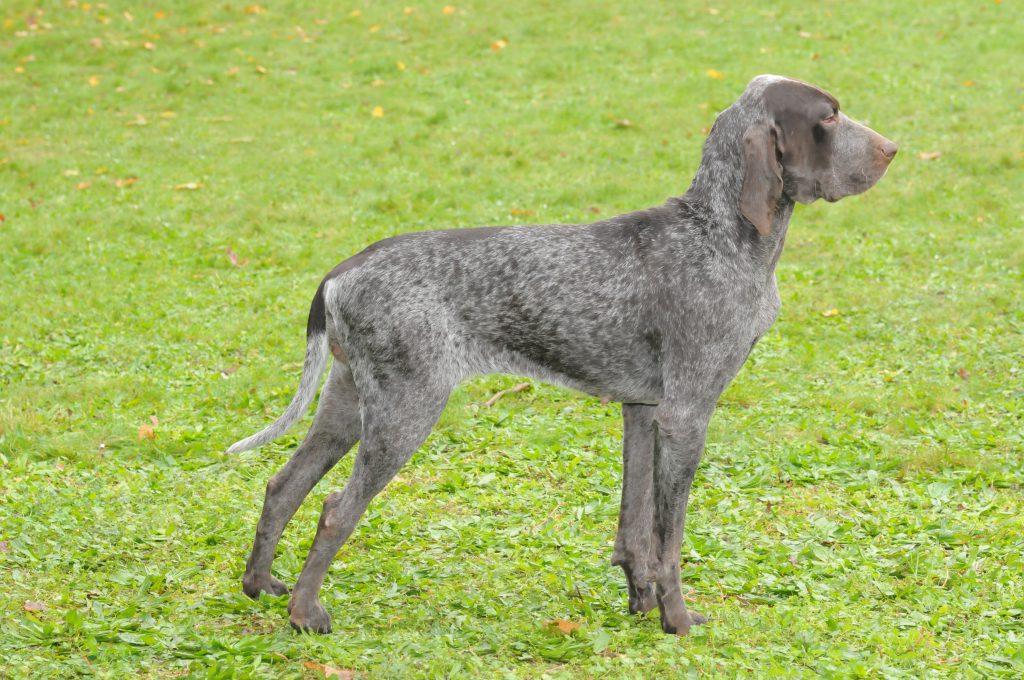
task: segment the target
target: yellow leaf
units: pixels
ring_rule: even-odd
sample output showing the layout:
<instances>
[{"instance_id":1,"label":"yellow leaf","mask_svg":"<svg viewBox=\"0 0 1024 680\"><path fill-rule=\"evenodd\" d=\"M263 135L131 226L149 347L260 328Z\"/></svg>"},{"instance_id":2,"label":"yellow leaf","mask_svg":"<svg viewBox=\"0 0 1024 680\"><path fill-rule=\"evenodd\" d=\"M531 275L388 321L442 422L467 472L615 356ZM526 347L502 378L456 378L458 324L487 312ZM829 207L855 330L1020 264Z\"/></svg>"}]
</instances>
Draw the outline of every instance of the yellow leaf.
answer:
<instances>
[{"instance_id":1,"label":"yellow leaf","mask_svg":"<svg viewBox=\"0 0 1024 680\"><path fill-rule=\"evenodd\" d=\"M382 27L378 24L374 24L369 27L369 32L374 33L378 32L381 28Z\"/></svg>"},{"instance_id":2,"label":"yellow leaf","mask_svg":"<svg viewBox=\"0 0 1024 680\"><path fill-rule=\"evenodd\" d=\"M350 11L350 16L353 17L357 17L361 16L361 11L357 9Z\"/></svg>"},{"instance_id":3,"label":"yellow leaf","mask_svg":"<svg viewBox=\"0 0 1024 680\"><path fill-rule=\"evenodd\" d=\"M382 118L384 115L384 109L380 106L375 106L370 114L375 118Z\"/></svg>"},{"instance_id":4,"label":"yellow leaf","mask_svg":"<svg viewBox=\"0 0 1024 680\"><path fill-rule=\"evenodd\" d=\"M165 18L166 17L166 13L162 11L156 11L154 15L157 20L161 20Z\"/></svg>"},{"instance_id":5,"label":"yellow leaf","mask_svg":"<svg viewBox=\"0 0 1024 680\"><path fill-rule=\"evenodd\" d=\"M938 158L942 155L940 151L922 151L917 154L921 160L934 160Z\"/></svg>"},{"instance_id":6,"label":"yellow leaf","mask_svg":"<svg viewBox=\"0 0 1024 680\"><path fill-rule=\"evenodd\" d=\"M447 15L451 15L455 13L457 11L456 7L450 5L446 5L442 10L443 14Z\"/></svg>"},{"instance_id":7,"label":"yellow leaf","mask_svg":"<svg viewBox=\"0 0 1024 680\"><path fill-rule=\"evenodd\" d=\"M139 427L137 436L140 441L146 439L150 440L154 440L156 435L154 429L151 425L143 423Z\"/></svg>"},{"instance_id":8,"label":"yellow leaf","mask_svg":"<svg viewBox=\"0 0 1024 680\"><path fill-rule=\"evenodd\" d=\"M80 175L79 170L75 169L65 169L62 174L66 177L74 177Z\"/></svg>"},{"instance_id":9,"label":"yellow leaf","mask_svg":"<svg viewBox=\"0 0 1024 680\"><path fill-rule=\"evenodd\" d=\"M78 190L84 190L90 187L92 182L88 181L84 181L79 183L74 187Z\"/></svg>"},{"instance_id":10,"label":"yellow leaf","mask_svg":"<svg viewBox=\"0 0 1024 680\"><path fill-rule=\"evenodd\" d=\"M415 8L411 7L405 7L403 11L404 15L410 15L415 12Z\"/></svg>"},{"instance_id":11,"label":"yellow leaf","mask_svg":"<svg viewBox=\"0 0 1024 680\"><path fill-rule=\"evenodd\" d=\"M88 84L93 87L97 86L100 82L100 77L95 75L88 77Z\"/></svg>"},{"instance_id":12,"label":"yellow leaf","mask_svg":"<svg viewBox=\"0 0 1024 680\"><path fill-rule=\"evenodd\" d=\"M976 83L972 80L965 80L962 84L963 86L968 87L973 87Z\"/></svg>"},{"instance_id":13,"label":"yellow leaf","mask_svg":"<svg viewBox=\"0 0 1024 680\"><path fill-rule=\"evenodd\" d=\"M355 671L348 669L341 669L328 665L307 661L302 664L306 669L320 673L326 678L339 678L342 680L354 680L355 676Z\"/></svg>"},{"instance_id":14,"label":"yellow leaf","mask_svg":"<svg viewBox=\"0 0 1024 680\"><path fill-rule=\"evenodd\" d=\"M115 180L115 187L122 188L130 186L138 181L138 177L130 176L132 177L120 178Z\"/></svg>"},{"instance_id":15,"label":"yellow leaf","mask_svg":"<svg viewBox=\"0 0 1024 680\"><path fill-rule=\"evenodd\" d=\"M706 71L706 75L711 78L720 80L724 78L724 74L717 70L713 69L709 69Z\"/></svg>"},{"instance_id":16,"label":"yellow leaf","mask_svg":"<svg viewBox=\"0 0 1024 680\"><path fill-rule=\"evenodd\" d=\"M545 622L545 626L555 632L558 632L564 635L570 635L575 631L580 628L580 624L575 622L570 621L563 619L558 619Z\"/></svg>"},{"instance_id":17,"label":"yellow leaf","mask_svg":"<svg viewBox=\"0 0 1024 680\"><path fill-rule=\"evenodd\" d=\"M822 317L834 317L839 315L839 310L835 308L831 308L826 310L822 312Z\"/></svg>"},{"instance_id":18,"label":"yellow leaf","mask_svg":"<svg viewBox=\"0 0 1024 680\"><path fill-rule=\"evenodd\" d=\"M257 4L247 6L244 10L246 14L254 15L263 14L266 10L261 6Z\"/></svg>"},{"instance_id":19,"label":"yellow leaf","mask_svg":"<svg viewBox=\"0 0 1024 680\"><path fill-rule=\"evenodd\" d=\"M398 61L396 64L397 69L400 71L404 71L406 69L406 65L403 61Z\"/></svg>"},{"instance_id":20,"label":"yellow leaf","mask_svg":"<svg viewBox=\"0 0 1024 680\"><path fill-rule=\"evenodd\" d=\"M142 43L145 50L151 51L155 50L155 44L147 41L147 42Z\"/></svg>"},{"instance_id":21,"label":"yellow leaf","mask_svg":"<svg viewBox=\"0 0 1024 680\"><path fill-rule=\"evenodd\" d=\"M257 73L264 75L268 72L266 68L260 65L257 65L255 69Z\"/></svg>"},{"instance_id":22,"label":"yellow leaf","mask_svg":"<svg viewBox=\"0 0 1024 680\"><path fill-rule=\"evenodd\" d=\"M160 118L170 119L176 117L176 112L169 110L164 111L160 113Z\"/></svg>"},{"instance_id":23,"label":"yellow leaf","mask_svg":"<svg viewBox=\"0 0 1024 680\"><path fill-rule=\"evenodd\" d=\"M21 66L16 66L14 70L16 74L17 73L24 73L25 69Z\"/></svg>"},{"instance_id":24,"label":"yellow leaf","mask_svg":"<svg viewBox=\"0 0 1024 680\"><path fill-rule=\"evenodd\" d=\"M202 188L203 184L199 182L188 182L180 184L174 186L174 190L197 190Z\"/></svg>"},{"instance_id":25,"label":"yellow leaf","mask_svg":"<svg viewBox=\"0 0 1024 680\"><path fill-rule=\"evenodd\" d=\"M498 52L504 49L508 44L507 40L500 39L491 44L491 48L493 52Z\"/></svg>"}]
</instances>

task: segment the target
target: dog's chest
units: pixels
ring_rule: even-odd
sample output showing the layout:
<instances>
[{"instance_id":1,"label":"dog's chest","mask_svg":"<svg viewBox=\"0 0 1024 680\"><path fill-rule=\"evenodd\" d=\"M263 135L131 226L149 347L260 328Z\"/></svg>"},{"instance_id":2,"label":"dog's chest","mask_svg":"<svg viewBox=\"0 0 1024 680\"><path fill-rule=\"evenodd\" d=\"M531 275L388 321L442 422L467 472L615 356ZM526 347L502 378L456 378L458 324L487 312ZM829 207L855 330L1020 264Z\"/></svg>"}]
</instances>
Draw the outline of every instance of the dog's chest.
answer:
<instances>
[{"instance_id":1,"label":"dog's chest","mask_svg":"<svg viewBox=\"0 0 1024 680\"><path fill-rule=\"evenodd\" d=\"M779 310L781 306L781 302L774 274L770 282L760 300L757 309L754 319L753 328L753 341L756 342L767 332L774 323L777 318Z\"/></svg>"}]
</instances>

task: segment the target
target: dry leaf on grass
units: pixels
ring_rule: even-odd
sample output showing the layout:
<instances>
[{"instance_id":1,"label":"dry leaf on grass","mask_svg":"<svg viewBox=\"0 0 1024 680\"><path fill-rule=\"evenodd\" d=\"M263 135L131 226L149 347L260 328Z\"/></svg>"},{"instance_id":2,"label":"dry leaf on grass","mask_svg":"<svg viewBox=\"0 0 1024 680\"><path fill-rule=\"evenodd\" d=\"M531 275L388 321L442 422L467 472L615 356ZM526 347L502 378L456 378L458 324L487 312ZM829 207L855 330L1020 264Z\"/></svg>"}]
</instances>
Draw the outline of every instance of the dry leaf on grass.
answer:
<instances>
[{"instance_id":1,"label":"dry leaf on grass","mask_svg":"<svg viewBox=\"0 0 1024 680\"><path fill-rule=\"evenodd\" d=\"M706 75L711 78L720 80L724 78L724 73L721 72L715 69L706 69Z\"/></svg>"},{"instance_id":2,"label":"dry leaf on grass","mask_svg":"<svg viewBox=\"0 0 1024 680\"><path fill-rule=\"evenodd\" d=\"M375 106L372 110L371 115L375 118L382 118L384 115L384 109L380 106Z\"/></svg>"},{"instance_id":3,"label":"dry leaf on grass","mask_svg":"<svg viewBox=\"0 0 1024 680\"><path fill-rule=\"evenodd\" d=\"M174 190L199 190L204 185L200 182L188 182L180 184L174 186Z\"/></svg>"},{"instance_id":4,"label":"dry leaf on grass","mask_svg":"<svg viewBox=\"0 0 1024 680\"><path fill-rule=\"evenodd\" d=\"M343 669L315 662L307 661L303 663L304 668L317 672L322 673L325 678L340 678L343 680L354 680L355 676L355 672L350 669Z\"/></svg>"},{"instance_id":5,"label":"dry leaf on grass","mask_svg":"<svg viewBox=\"0 0 1024 680\"><path fill-rule=\"evenodd\" d=\"M939 151L923 151L918 154L918 158L922 160L931 160L938 159L943 154Z\"/></svg>"},{"instance_id":6,"label":"dry leaf on grass","mask_svg":"<svg viewBox=\"0 0 1024 680\"><path fill-rule=\"evenodd\" d=\"M130 186L137 182L139 178L132 176L124 178L116 179L115 182L115 187L122 188Z\"/></svg>"},{"instance_id":7,"label":"dry leaf on grass","mask_svg":"<svg viewBox=\"0 0 1024 680\"><path fill-rule=\"evenodd\" d=\"M821 313L823 317L834 317L839 315L839 310L835 308L825 310Z\"/></svg>"},{"instance_id":8,"label":"dry leaf on grass","mask_svg":"<svg viewBox=\"0 0 1024 680\"><path fill-rule=\"evenodd\" d=\"M544 625L549 628L553 632L557 632L564 635L570 635L575 631L580 628L580 624L575 622L562 619L556 619L554 620L546 621Z\"/></svg>"},{"instance_id":9,"label":"dry leaf on grass","mask_svg":"<svg viewBox=\"0 0 1024 680\"><path fill-rule=\"evenodd\" d=\"M236 267L241 267L246 265L250 261L247 259L240 259L239 257L231 247L229 247L225 250L232 265Z\"/></svg>"},{"instance_id":10,"label":"dry leaf on grass","mask_svg":"<svg viewBox=\"0 0 1024 680\"><path fill-rule=\"evenodd\" d=\"M31 612L38 612L42 611L46 609L46 605L42 602L36 601L25 601L23 605L24 611Z\"/></svg>"}]
</instances>

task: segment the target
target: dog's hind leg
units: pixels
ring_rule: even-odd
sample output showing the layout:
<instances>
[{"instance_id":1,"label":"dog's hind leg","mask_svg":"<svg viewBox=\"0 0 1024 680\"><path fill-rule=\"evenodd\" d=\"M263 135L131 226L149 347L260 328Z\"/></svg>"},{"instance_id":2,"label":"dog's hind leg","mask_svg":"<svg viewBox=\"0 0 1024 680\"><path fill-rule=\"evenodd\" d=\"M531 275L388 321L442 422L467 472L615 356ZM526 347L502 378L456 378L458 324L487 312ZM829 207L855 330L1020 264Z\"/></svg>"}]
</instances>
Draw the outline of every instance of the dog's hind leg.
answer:
<instances>
[{"instance_id":1,"label":"dog's hind leg","mask_svg":"<svg viewBox=\"0 0 1024 680\"><path fill-rule=\"evenodd\" d=\"M387 395L377 389L362 389L363 406L362 439L351 476L343 490L329 495L325 502L314 541L294 590L288 607L292 626L301 631L326 633L331 631L330 617L319 600L319 592L331 562L340 548L350 535L372 499L382 490L424 441L443 410L451 388L404 382L401 387L391 384Z\"/></svg>"},{"instance_id":2,"label":"dog's hind leg","mask_svg":"<svg viewBox=\"0 0 1024 680\"><path fill-rule=\"evenodd\" d=\"M267 486L262 514L257 527L252 551L247 561L242 590L250 597L256 598L261 591L277 596L288 592L287 586L271 576L271 566L276 548L285 527L304 499L321 478L334 466L360 438L360 419L358 394L348 365L337 360L332 367L322 393L313 423L305 438L287 464L270 479Z\"/></svg>"},{"instance_id":3,"label":"dog's hind leg","mask_svg":"<svg viewBox=\"0 0 1024 680\"><path fill-rule=\"evenodd\" d=\"M649 612L657 606L654 581L657 562L656 536L654 521L654 453L655 433L653 405L624 403L622 407L623 419L623 485L618 528L611 564L621 566L625 574L629 593L629 613Z\"/></svg>"}]
</instances>

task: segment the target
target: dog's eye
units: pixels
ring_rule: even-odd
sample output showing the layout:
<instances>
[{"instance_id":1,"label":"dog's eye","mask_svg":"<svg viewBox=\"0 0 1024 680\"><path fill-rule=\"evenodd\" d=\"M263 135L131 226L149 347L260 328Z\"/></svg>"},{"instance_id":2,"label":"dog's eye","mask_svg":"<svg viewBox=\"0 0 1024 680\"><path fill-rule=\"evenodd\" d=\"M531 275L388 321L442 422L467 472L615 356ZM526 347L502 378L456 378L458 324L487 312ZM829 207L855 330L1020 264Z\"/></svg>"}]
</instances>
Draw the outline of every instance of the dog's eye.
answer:
<instances>
[{"instance_id":1,"label":"dog's eye","mask_svg":"<svg viewBox=\"0 0 1024 680\"><path fill-rule=\"evenodd\" d=\"M838 113L834 112L825 118L821 122L825 125L834 125L837 121L837 114Z\"/></svg>"}]
</instances>

